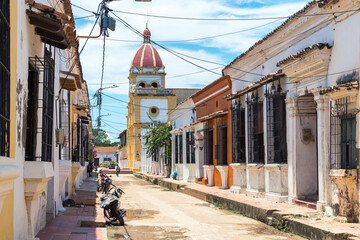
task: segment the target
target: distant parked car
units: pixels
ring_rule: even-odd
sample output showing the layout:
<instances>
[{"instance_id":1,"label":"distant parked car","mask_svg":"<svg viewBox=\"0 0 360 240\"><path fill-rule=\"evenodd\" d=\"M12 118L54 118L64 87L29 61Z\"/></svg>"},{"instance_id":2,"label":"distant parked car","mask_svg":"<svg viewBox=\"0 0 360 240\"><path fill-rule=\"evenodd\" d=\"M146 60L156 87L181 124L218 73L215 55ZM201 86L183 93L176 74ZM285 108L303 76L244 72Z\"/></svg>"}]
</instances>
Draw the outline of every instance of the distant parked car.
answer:
<instances>
[{"instance_id":1,"label":"distant parked car","mask_svg":"<svg viewBox=\"0 0 360 240\"><path fill-rule=\"evenodd\" d=\"M108 168L111 169L115 169L115 165L113 163L109 163Z\"/></svg>"}]
</instances>

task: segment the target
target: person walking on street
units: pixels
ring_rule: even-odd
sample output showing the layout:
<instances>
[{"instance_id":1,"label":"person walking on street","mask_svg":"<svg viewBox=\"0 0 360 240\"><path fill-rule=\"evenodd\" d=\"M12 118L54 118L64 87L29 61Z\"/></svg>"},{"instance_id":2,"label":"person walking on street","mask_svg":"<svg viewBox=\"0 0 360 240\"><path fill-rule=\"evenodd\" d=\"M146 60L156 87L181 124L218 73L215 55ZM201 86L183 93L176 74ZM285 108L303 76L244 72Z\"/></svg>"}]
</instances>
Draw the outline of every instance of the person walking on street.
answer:
<instances>
[{"instance_id":1,"label":"person walking on street","mask_svg":"<svg viewBox=\"0 0 360 240\"><path fill-rule=\"evenodd\" d=\"M88 164L87 169L88 177L91 177L91 173L92 169L90 165L91 164Z\"/></svg>"},{"instance_id":2,"label":"person walking on street","mask_svg":"<svg viewBox=\"0 0 360 240\"><path fill-rule=\"evenodd\" d=\"M117 174L117 177L120 172L120 167L117 163L116 170L116 176Z\"/></svg>"}]
</instances>

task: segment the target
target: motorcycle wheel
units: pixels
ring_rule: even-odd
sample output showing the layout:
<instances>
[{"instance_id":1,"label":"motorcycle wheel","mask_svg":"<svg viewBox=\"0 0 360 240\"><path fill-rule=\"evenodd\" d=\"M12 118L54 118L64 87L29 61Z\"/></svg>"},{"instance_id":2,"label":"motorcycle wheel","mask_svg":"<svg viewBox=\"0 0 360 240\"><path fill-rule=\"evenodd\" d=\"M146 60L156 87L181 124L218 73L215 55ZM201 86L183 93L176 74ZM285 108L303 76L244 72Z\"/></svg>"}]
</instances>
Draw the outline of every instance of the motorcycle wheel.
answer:
<instances>
[{"instance_id":1,"label":"motorcycle wheel","mask_svg":"<svg viewBox=\"0 0 360 240\"><path fill-rule=\"evenodd\" d=\"M110 217L110 210L105 208L104 209L104 216L112 222L117 220L116 216L112 217L111 215Z\"/></svg>"},{"instance_id":2,"label":"motorcycle wheel","mask_svg":"<svg viewBox=\"0 0 360 240\"><path fill-rule=\"evenodd\" d=\"M116 212L115 210L115 216L119 222L121 227L122 226L124 225L124 220L122 215L118 209Z\"/></svg>"}]
</instances>

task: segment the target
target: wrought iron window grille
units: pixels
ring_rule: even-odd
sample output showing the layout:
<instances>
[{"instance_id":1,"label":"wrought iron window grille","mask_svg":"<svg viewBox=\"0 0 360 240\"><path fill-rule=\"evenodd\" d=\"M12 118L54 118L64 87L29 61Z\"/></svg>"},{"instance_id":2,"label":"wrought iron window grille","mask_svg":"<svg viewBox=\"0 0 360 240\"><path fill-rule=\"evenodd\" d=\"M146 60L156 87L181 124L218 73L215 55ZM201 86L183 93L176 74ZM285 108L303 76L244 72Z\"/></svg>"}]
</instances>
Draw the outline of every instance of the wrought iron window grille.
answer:
<instances>
[{"instance_id":1,"label":"wrought iron window grille","mask_svg":"<svg viewBox=\"0 0 360 240\"><path fill-rule=\"evenodd\" d=\"M47 49L46 44L44 47L44 65L43 72L44 70L43 79L43 94L42 105L43 109L42 120L42 156L41 160L50 162L52 161L53 129L53 123L54 101L54 70L55 61L50 50Z\"/></svg>"},{"instance_id":2,"label":"wrought iron window grille","mask_svg":"<svg viewBox=\"0 0 360 240\"><path fill-rule=\"evenodd\" d=\"M356 169L356 164L355 160L356 152L356 109L349 109L349 103L348 97L330 102L330 165L331 169Z\"/></svg>"},{"instance_id":3,"label":"wrought iron window grille","mask_svg":"<svg viewBox=\"0 0 360 240\"><path fill-rule=\"evenodd\" d=\"M186 133L186 163L189 164L195 163L195 155L194 142L195 144L194 132L189 131L187 132Z\"/></svg>"},{"instance_id":4,"label":"wrought iron window grille","mask_svg":"<svg viewBox=\"0 0 360 240\"><path fill-rule=\"evenodd\" d=\"M186 132L186 164L190 164L190 149L189 147L190 143L190 132Z\"/></svg>"},{"instance_id":5,"label":"wrought iron window grille","mask_svg":"<svg viewBox=\"0 0 360 240\"><path fill-rule=\"evenodd\" d=\"M204 132L204 159L205 165L213 165L213 130L212 128L208 126L207 122L203 130Z\"/></svg>"},{"instance_id":6,"label":"wrought iron window grille","mask_svg":"<svg viewBox=\"0 0 360 240\"><path fill-rule=\"evenodd\" d=\"M235 163L244 163L246 162L245 151L245 109L241 107L241 105L240 98L237 98L233 100L231 108L232 118L232 162Z\"/></svg>"},{"instance_id":7,"label":"wrought iron window grille","mask_svg":"<svg viewBox=\"0 0 360 240\"><path fill-rule=\"evenodd\" d=\"M182 164L183 162L183 138L182 134L180 135L179 136L179 164Z\"/></svg>"},{"instance_id":8,"label":"wrought iron window grille","mask_svg":"<svg viewBox=\"0 0 360 240\"><path fill-rule=\"evenodd\" d=\"M0 91L0 156L4 156L9 157L10 135L10 5L8 0L5 0L0 2L0 82L1 86Z\"/></svg>"},{"instance_id":9,"label":"wrought iron window grille","mask_svg":"<svg viewBox=\"0 0 360 240\"><path fill-rule=\"evenodd\" d=\"M178 164L179 162L179 135L175 135L175 164Z\"/></svg>"},{"instance_id":10,"label":"wrought iron window grille","mask_svg":"<svg viewBox=\"0 0 360 240\"><path fill-rule=\"evenodd\" d=\"M193 164L195 164L195 137L194 132L191 132L190 135L190 143L191 143L189 147L190 149L190 155L191 159L190 163Z\"/></svg>"},{"instance_id":11,"label":"wrought iron window grille","mask_svg":"<svg viewBox=\"0 0 360 240\"><path fill-rule=\"evenodd\" d=\"M223 165L221 166L227 165L227 123L220 120L217 125L217 143L215 146L215 158L217 161L217 165Z\"/></svg>"},{"instance_id":12,"label":"wrought iron window grille","mask_svg":"<svg viewBox=\"0 0 360 240\"><path fill-rule=\"evenodd\" d=\"M263 102L259 100L258 93L252 92L251 97L248 96L246 101L248 108L248 151L249 149L248 156L249 156L248 163L257 163L264 164L264 148L263 125Z\"/></svg>"},{"instance_id":13,"label":"wrought iron window grille","mask_svg":"<svg viewBox=\"0 0 360 240\"><path fill-rule=\"evenodd\" d=\"M41 156L36 156L36 142L38 130L38 111L39 105L38 101L39 81L39 73L36 69L36 67L30 59L29 60L28 86L28 92L27 115L27 123L26 134L25 157L25 161L36 161L37 158L41 158Z\"/></svg>"},{"instance_id":14,"label":"wrought iron window grille","mask_svg":"<svg viewBox=\"0 0 360 240\"><path fill-rule=\"evenodd\" d=\"M287 152L286 129L286 106L285 101L286 95L282 91L281 87L279 82L277 89L273 83L270 89L266 89L267 107L267 163L287 163Z\"/></svg>"}]
</instances>

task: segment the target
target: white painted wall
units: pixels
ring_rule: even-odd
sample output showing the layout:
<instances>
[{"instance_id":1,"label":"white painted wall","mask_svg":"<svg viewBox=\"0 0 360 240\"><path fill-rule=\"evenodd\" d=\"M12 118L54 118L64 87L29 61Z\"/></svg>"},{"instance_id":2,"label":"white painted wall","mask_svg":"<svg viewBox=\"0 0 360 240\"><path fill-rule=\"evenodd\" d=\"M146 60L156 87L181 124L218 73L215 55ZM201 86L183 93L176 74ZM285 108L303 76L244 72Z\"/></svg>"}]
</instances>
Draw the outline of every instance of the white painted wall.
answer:
<instances>
[{"instance_id":1,"label":"white painted wall","mask_svg":"<svg viewBox=\"0 0 360 240\"><path fill-rule=\"evenodd\" d=\"M163 122L167 122L168 119L167 114L168 104L168 100L166 99L141 99L139 104L143 107L140 108L140 119L141 123L150 123L151 121L148 115L150 107L154 106L159 108L159 113L156 117L152 117L153 120Z\"/></svg>"}]
</instances>

